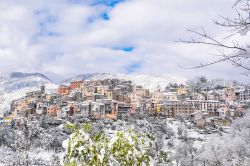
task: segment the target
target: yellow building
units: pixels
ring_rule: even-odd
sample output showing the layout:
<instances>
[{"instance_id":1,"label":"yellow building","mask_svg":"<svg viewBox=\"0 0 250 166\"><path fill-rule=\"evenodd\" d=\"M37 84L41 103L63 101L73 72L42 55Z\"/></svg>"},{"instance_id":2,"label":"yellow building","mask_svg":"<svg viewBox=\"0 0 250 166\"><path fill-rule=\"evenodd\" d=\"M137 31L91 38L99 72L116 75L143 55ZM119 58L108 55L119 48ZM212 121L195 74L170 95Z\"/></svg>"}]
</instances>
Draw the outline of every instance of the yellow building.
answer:
<instances>
[{"instance_id":1,"label":"yellow building","mask_svg":"<svg viewBox=\"0 0 250 166\"><path fill-rule=\"evenodd\" d=\"M37 98L30 97L28 98L26 98L27 105L28 104L29 104L35 101L36 99Z\"/></svg>"},{"instance_id":2,"label":"yellow building","mask_svg":"<svg viewBox=\"0 0 250 166\"><path fill-rule=\"evenodd\" d=\"M183 86L179 86L177 89L177 95L186 95L187 93L187 88Z\"/></svg>"},{"instance_id":3,"label":"yellow building","mask_svg":"<svg viewBox=\"0 0 250 166\"><path fill-rule=\"evenodd\" d=\"M9 117L4 117L3 122L6 124L11 124L11 122L13 118Z\"/></svg>"},{"instance_id":4,"label":"yellow building","mask_svg":"<svg viewBox=\"0 0 250 166\"><path fill-rule=\"evenodd\" d=\"M157 107L156 112L159 113L162 111L162 106L164 105L160 104L157 104Z\"/></svg>"},{"instance_id":5,"label":"yellow building","mask_svg":"<svg viewBox=\"0 0 250 166\"><path fill-rule=\"evenodd\" d=\"M106 89L102 90L102 93L100 93L108 98L108 99L113 100L113 98L114 94L112 90L107 90L109 89L105 90Z\"/></svg>"},{"instance_id":6,"label":"yellow building","mask_svg":"<svg viewBox=\"0 0 250 166\"><path fill-rule=\"evenodd\" d=\"M106 91L109 89L108 86L96 86L96 93L101 94L105 93L103 92Z\"/></svg>"}]
</instances>

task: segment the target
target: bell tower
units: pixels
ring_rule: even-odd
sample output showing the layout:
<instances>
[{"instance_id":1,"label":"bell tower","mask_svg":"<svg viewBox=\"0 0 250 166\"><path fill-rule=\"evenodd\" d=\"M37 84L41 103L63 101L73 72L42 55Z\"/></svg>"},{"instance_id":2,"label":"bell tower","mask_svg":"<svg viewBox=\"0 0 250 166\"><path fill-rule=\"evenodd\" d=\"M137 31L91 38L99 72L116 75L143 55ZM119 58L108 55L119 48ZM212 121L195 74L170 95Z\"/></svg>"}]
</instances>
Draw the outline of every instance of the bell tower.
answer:
<instances>
[{"instance_id":1,"label":"bell tower","mask_svg":"<svg viewBox=\"0 0 250 166\"><path fill-rule=\"evenodd\" d=\"M160 93L161 92L161 88L159 84L159 82L156 88L156 92Z\"/></svg>"},{"instance_id":2,"label":"bell tower","mask_svg":"<svg viewBox=\"0 0 250 166\"><path fill-rule=\"evenodd\" d=\"M44 94L45 94L45 87L44 83L41 87L41 93Z\"/></svg>"}]
</instances>

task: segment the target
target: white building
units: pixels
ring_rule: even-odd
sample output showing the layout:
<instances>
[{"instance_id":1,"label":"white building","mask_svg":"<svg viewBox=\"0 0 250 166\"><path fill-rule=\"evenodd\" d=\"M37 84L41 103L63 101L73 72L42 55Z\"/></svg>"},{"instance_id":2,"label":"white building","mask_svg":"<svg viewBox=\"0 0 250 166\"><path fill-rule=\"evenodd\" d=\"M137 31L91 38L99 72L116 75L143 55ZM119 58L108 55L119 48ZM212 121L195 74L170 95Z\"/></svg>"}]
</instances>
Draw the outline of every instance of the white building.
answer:
<instances>
[{"instance_id":1,"label":"white building","mask_svg":"<svg viewBox=\"0 0 250 166\"><path fill-rule=\"evenodd\" d=\"M239 100L242 101L250 101L250 89L246 89L239 91Z\"/></svg>"},{"instance_id":2,"label":"white building","mask_svg":"<svg viewBox=\"0 0 250 166\"><path fill-rule=\"evenodd\" d=\"M197 109L197 110L201 110L203 113L207 113L216 111L219 107L219 101L213 100L187 100L187 102L192 103L193 107Z\"/></svg>"}]
</instances>

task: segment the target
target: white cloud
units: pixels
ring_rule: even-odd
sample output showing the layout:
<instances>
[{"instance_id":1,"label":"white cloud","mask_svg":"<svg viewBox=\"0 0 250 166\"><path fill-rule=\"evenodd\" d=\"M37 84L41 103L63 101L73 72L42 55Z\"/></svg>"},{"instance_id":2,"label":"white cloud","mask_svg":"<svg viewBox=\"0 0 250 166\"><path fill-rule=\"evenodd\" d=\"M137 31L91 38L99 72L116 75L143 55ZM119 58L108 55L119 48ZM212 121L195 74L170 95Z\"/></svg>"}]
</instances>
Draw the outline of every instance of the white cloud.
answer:
<instances>
[{"instance_id":1,"label":"white cloud","mask_svg":"<svg viewBox=\"0 0 250 166\"><path fill-rule=\"evenodd\" d=\"M187 77L204 74L210 77L221 77L230 78L234 72L236 74L235 78L242 79L246 79L239 75L239 71L227 64L217 65L204 69L190 71L180 68L179 65L195 65L202 61L211 61L214 57L208 56L211 47L185 45L172 42L182 37L187 38L193 35L187 33L186 28L197 29L201 26L205 26L208 32L215 36L219 36L225 33L223 29L217 27L212 23L211 18L217 18L219 14L232 15L232 5L235 0L205 0L207 1L193 0L186 1L180 0L160 0L156 2L155 0L132 0L123 2L112 8L103 5L91 6L87 3L71 3L66 0L54 0L49 3L43 0L31 1L21 1L14 0L10 1L1 1L0 4L1 11L0 16L0 70L4 72L12 71L41 72L59 78L66 77L81 73L90 72L103 72L126 73L129 66L136 63L140 64L139 68L135 70L135 73L158 75L175 75ZM114 50L113 48L127 47L132 46L135 48L133 52L128 53L121 50ZM103 20L100 16L103 12L108 12L109 20Z\"/></svg>"}]
</instances>

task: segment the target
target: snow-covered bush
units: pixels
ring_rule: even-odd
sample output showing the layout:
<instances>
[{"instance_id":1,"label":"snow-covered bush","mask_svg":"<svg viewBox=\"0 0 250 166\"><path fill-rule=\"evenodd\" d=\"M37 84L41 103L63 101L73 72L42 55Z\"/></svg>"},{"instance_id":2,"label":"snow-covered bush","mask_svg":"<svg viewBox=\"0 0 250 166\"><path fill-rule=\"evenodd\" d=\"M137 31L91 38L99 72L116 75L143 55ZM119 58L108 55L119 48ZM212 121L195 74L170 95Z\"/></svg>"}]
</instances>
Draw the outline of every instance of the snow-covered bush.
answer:
<instances>
[{"instance_id":1,"label":"snow-covered bush","mask_svg":"<svg viewBox=\"0 0 250 166\"><path fill-rule=\"evenodd\" d=\"M182 143L181 141L177 147L175 154L174 159L179 165L184 166L194 166L195 164L196 149L193 147L193 143L190 141L183 141Z\"/></svg>"},{"instance_id":2,"label":"snow-covered bush","mask_svg":"<svg viewBox=\"0 0 250 166\"><path fill-rule=\"evenodd\" d=\"M187 138L187 131L186 126L182 124L183 125L181 125L177 128L178 132L177 133L180 139L182 139L186 140Z\"/></svg>"},{"instance_id":3,"label":"snow-covered bush","mask_svg":"<svg viewBox=\"0 0 250 166\"><path fill-rule=\"evenodd\" d=\"M67 124L67 127L72 129L75 131L71 134L70 138L64 141L63 146L66 150L65 161L65 165L69 166L84 165L149 165L152 159L149 155L149 151L153 143L152 138L148 135L143 133L139 133L132 130L115 132L115 134L111 136L102 131L96 134L93 134L93 129L91 124L84 124L82 128L79 128L72 124Z\"/></svg>"},{"instance_id":4,"label":"snow-covered bush","mask_svg":"<svg viewBox=\"0 0 250 166\"><path fill-rule=\"evenodd\" d=\"M240 118L234 121L232 125L231 130L229 133L224 135L220 137L217 137L207 140L197 154L197 160L201 163L199 164L204 164L214 166L220 165L223 166L249 166L250 164L250 114L248 111L244 118Z\"/></svg>"}]
</instances>

